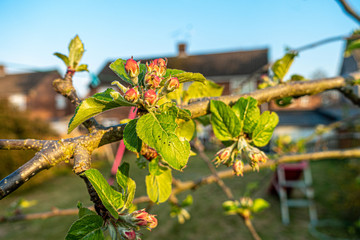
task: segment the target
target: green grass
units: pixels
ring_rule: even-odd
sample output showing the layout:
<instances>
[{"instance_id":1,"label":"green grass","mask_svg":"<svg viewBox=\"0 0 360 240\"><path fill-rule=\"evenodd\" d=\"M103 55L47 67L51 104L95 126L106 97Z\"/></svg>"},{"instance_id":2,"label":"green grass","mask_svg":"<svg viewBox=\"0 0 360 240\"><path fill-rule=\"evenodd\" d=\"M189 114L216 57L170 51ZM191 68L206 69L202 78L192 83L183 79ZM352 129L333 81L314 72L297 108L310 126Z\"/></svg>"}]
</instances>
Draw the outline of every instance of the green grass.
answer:
<instances>
[{"instance_id":1,"label":"green grass","mask_svg":"<svg viewBox=\"0 0 360 240\"><path fill-rule=\"evenodd\" d=\"M196 191L188 191L179 195L180 200L184 199L187 194L193 194L194 204L188 208L192 218L183 224L179 224L175 218L169 218L169 212L170 208L168 204L164 203L154 206L151 211L158 216L159 226L151 232L144 231L143 239L195 239L199 240L220 239L252 239L239 216L225 216L220 205L227 199L220 188L215 184L199 187ZM359 185L353 184L354 178L358 172L354 171L354 167L346 161L341 160L318 161L311 164L314 182L315 193L319 219L343 219L352 221L359 218ZM264 239L315 239L308 232L309 215L306 208L294 208L290 209L291 222L289 226L282 225L281 221L279 201L276 197L268 195L267 191L273 172L269 169L265 169L258 172L248 173L243 177L237 177L224 180L232 189L237 199L242 196L248 183L258 182L260 187L255 190L253 197L266 199L271 204L270 208L261 213L254 216L253 223L259 234ZM61 209L75 207L78 201L83 202L85 206L91 205L83 180L73 174L67 174L48 180L32 189L19 193L15 193L0 201L0 215L4 215L8 206L13 202L22 197L28 200L37 200L38 204L32 208L26 209L25 213L48 211L54 206ZM56 217L43 220L25 221L0 224L0 239L34 239L38 240L45 239L63 239L72 222L77 219L77 216L67 216L65 217ZM176 178L183 180L197 179L202 176L210 174L206 166L200 159L195 157L190 159L188 166L183 173L173 171ZM137 197L146 194L144 178L146 170L138 169L136 164L131 164L131 175L137 181ZM103 174L108 178L110 166L106 163L101 169ZM129 154L125 157L130 163L134 161L134 156ZM347 237L346 230L334 234ZM330 232L330 228L322 228L321 232ZM220 170L226 168L220 166ZM145 207L145 204L138 207Z\"/></svg>"}]
</instances>

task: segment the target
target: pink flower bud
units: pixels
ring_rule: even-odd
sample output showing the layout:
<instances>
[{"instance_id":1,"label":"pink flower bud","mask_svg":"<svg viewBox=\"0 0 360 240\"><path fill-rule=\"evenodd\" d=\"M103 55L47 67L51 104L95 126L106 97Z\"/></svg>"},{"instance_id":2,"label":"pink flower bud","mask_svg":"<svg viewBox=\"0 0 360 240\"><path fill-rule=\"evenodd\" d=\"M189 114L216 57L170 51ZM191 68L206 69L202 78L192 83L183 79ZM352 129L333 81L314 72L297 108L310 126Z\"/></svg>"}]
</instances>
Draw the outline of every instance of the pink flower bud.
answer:
<instances>
[{"instance_id":1,"label":"pink flower bud","mask_svg":"<svg viewBox=\"0 0 360 240\"><path fill-rule=\"evenodd\" d=\"M139 93L137 87L133 88L129 88L131 89L127 90L124 96L125 100L127 100L129 102L133 103L137 102L137 101L139 97Z\"/></svg>"},{"instance_id":2,"label":"pink flower bud","mask_svg":"<svg viewBox=\"0 0 360 240\"><path fill-rule=\"evenodd\" d=\"M157 59L155 59L154 62L154 64L159 66L160 67L166 67L167 63L167 59L165 60L161 58Z\"/></svg>"},{"instance_id":3,"label":"pink flower bud","mask_svg":"<svg viewBox=\"0 0 360 240\"><path fill-rule=\"evenodd\" d=\"M151 88L155 89L159 87L161 80L161 78L154 74L146 74L145 79L145 85L147 88Z\"/></svg>"},{"instance_id":4,"label":"pink flower bud","mask_svg":"<svg viewBox=\"0 0 360 240\"><path fill-rule=\"evenodd\" d=\"M133 217L135 218L134 221L137 226L143 226L153 229L157 226L158 222L154 215L152 215L148 213L143 209L141 210L139 210L132 213Z\"/></svg>"},{"instance_id":5,"label":"pink flower bud","mask_svg":"<svg viewBox=\"0 0 360 240\"><path fill-rule=\"evenodd\" d=\"M255 162L256 163L265 163L267 160L268 159L266 155L260 152L252 154L251 155L251 161Z\"/></svg>"},{"instance_id":6,"label":"pink flower bud","mask_svg":"<svg viewBox=\"0 0 360 240\"><path fill-rule=\"evenodd\" d=\"M158 66L158 72L159 76L164 76L166 74L167 66L166 68L167 64L167 59L165 60L161 58L157 59L155 59L154 62L154 64Z\"/></svg>"},{"instance_id":7,"label":"pink flower bud","mask_svg":"<svg viewBox=\"0 0 360 240\"><path fill-rule=\"evenodd\" d=\"M170 92L178 88L179 86L179 81L177 77L173 77L169 79L166 83L166 87L168 92Z\"/></svg>"},{"instance_id":8,"label":"pink flower bud","mask_svg":"<svg viewBox=\"0 0 360 240\"><path fill-rule=\"evenodd\" d=\"M238 160L234 162L232 168L233 166L233 171L235 175L239 176L239 175L243 176L244 166L243 162L240 160Z\"/></svg>"},{"instance_id":9,"label":"pink flower bud","mask_svg":"<svg viewBox=\"0 0 360 240\"><path fill-rule=\"evenodd\" d=\"M231 154L231 151L232 149L228 147L229 148L222 149L216 154L218 158L222 161L225 161L229 159Z\"/></svg>"},{"instance_id":10,"label":"pink flower bud","mask_svg":"<svg viewBox=\"0 0 360 240\"><path fill-rule=\"evenodd\" d=\"M157 99L157 95L155 91L152 89L150 89L146 91L144 95L144 101L147 106L152 106L156 103Z\"/></svg>"},{"instance_id":11,"label":"pink flower bud","mask_svg":"<svg viewBox=\"0 0 360 240\"><path fill-rule=\"evenodd\" d=\"M130 77L134 84L137 84L138 78L139 72L140 74L140 70L139 66L140 62L135 62L137 61L133 60L133 56L132 58L127 60L125 65L125 69L127 73Z\"/></svg>"},{"instance_id":12,"label":"pink flower bud","mask_svg":"<svg viewBox=\"0 0 360 240\"><path fill-rule=\"evenodd\" d=\"M127 230L123 230L121 235L123 235L121 236L128 240L135 240L136 238L136 232L132 229L125 229Z\"/></svg>"}]
</instances>

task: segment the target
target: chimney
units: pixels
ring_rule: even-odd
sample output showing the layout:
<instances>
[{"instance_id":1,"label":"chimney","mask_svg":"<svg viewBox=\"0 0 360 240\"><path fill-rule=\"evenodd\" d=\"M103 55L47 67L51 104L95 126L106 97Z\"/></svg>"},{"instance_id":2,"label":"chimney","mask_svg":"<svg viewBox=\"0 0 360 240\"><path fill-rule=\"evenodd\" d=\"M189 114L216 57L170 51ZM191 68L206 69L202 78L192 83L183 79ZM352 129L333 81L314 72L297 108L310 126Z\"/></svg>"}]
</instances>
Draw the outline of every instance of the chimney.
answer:
<instances>
[{"instance_id":1,"label":"chimney","mask_svg":"<svg viewBox=\"0 0 360 240\"><path fill-rule=\"evenodd\" d=\"M186 49L186 43L179 43L178 46L178 57L183 58L181 57L185 57L187 56Z\"/></svg>"},{"instance_id":2,"label":"chimney","mask_svg":"<svg viewBox=\"0 0 360 240\"><path fill-rule=\"evenodd\" d=\"M5 70L5 66L4 65L0 65L0 77L4 77L6 74Z\"/></svg>"}]
</instances>

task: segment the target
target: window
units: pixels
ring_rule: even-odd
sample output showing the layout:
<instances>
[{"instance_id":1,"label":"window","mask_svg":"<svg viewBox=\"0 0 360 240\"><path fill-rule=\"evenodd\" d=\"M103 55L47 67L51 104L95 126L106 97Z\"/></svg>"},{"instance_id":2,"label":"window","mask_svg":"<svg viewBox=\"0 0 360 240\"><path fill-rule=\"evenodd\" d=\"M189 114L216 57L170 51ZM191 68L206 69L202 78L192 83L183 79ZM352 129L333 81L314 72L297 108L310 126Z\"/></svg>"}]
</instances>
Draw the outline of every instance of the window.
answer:
<instances>
[{"instance_id":1,"label":"window","mask_svg":"<svg viewBox=\"0 0 360 240\"><path fill-rule=\"evenodd\" d=\"M19 110L24 111L26 110L26 104L27 100L25 95L21 94L14 94L9 97L9 101L10 103L11 104L19 109Z\"/></svg>"},{"instance_id":2,"label":"window","mask_svg":"<svg viewBox=\"0 0 360 240\"><path fill-rule=\"evenodd\" d=\"M65 97L64 97L61 95L57 94L55 97L55 106L57 110L62 110L66 108L66 101Z\"/></svg>"}]
</instances>

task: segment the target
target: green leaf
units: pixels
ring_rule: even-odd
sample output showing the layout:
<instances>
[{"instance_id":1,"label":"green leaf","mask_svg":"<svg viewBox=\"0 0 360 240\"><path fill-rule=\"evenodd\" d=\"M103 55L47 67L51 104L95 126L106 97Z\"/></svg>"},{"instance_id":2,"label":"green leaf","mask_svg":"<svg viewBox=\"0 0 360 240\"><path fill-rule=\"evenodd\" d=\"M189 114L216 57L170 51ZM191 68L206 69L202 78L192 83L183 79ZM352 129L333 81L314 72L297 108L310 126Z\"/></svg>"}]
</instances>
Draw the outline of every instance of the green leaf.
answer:
<instances>
[{"instance_id":1,"label":"green leaf","mask_svg":"<svg viewBox=\"0 0 360 240\"><path fill-rule=\"evenodd\" d=\"M193 120L185 121L180 119L176 121L178 122L178 127L176 130L176 134L180 139L184 139L190 142L193 137L195 130L195 124Z\"/></svg>"},{"instance_id":2,"label":"green leaf","mask_svg":"<svg viewBox=\"0 0 360 240\"><path fill-rule=\"evenodd\" d=\"M266 200L259 198L255 200L252 207L252 211L255 213L259 212L269 207L270 205Z\"/></svg>"},{"instance_id":3,"label":"green leaf","mask_svg":"<svg viewBox=\"0 0 360 240\"><path fill-rule=\"evenodd\" d=\"M240 135L241 129L240 122L238 118L231 108L224 103L220 101L211 100L210 106L210 110L212 114L211 117L211 121L213 128L214 133L217 138L222 141L232 140Z\"/></svg>"},{"instance_id":4,"label":"green leaf","mask_svg":"<svg viewBox=\"0 0 360 240\"><path fill-rule=\"evenodd\" d=\"M175 69L167 69L166 74L164 76L165 79L171 76L175 76L177 74L183 73L186 71Z\"/></svg>"},{"instance_id":5,"label":"green leaf","mask_svg":"<svg viewBox=\"0 0 360 240\"><path fill-rule=\"evenodd\" d=\"M304 76L297 74L293 74L292 76L291 74L290 81L307 81L309 80L304 77Z\"/></svg>"},{"instance_id":6,"label":"green leaf","mask_svg":"<svg viewBox=\"0 0 360 240\"><path fill-rule=\"evenodd\" d=\"M163 171L158 175L153 175L151 174L146 176L146 181L147 193L151 201L155 202L156 203L160 203L166 201L169 197L171 193L172 185L171 187L172 179L171 169L167 169Z\"/></svg>"},{"instance_id":7,"label":"green leaf","mask_svg":"<svg viewBox=\"0 0 360 240\"><path fill-rule=\"evenodd\" d=\"M210 115L205 115L203 116L198 117L194 120L196 120L202 124L204 126L206 126L210 124Z\"/></svg>"},{"instance_id":8,"label":"green leaf","mask_svg":"<svg viewBox=\"0 0 360 240\"><path fill-rule=\"evenodd\" d=\"M136 130L136 126L138 119L133 119L126 125L123 136L123 140L126 147L128 149L133 152L140 152L142 146L142 142L140 138L138 136Z\"/></svg>"},{"instance_id":9,"label":"green leaf","mask_svg":"<svg viewBox=\"0 0 360 240\"><path fill-rule=\"evenodd\" d=\"M290 105L292 103L292 99L294 98L290 97L283 97L285 98L277 99L276 98L275 102L278 106L283 107Z\"/></svg>"},{"instance_id":10,"label":"green leaf","mask_svg":"<svg viewBox=\"0 0 360 240\"><path fill-rule=\"evenodd\" d=\"M118 59L109 65L110 69L116 73L122 80L131 84L132 86L133 84L126 72L125 67L126 60L120 59Z\"/></svg>"},{"instance_id":11,"label":"green leaf","mask_svg":"<svg viewBox=\"0 0 360 240\"><path fill-rule=\"evenodd\" d=\"M77 206L79 210L79 211L78 215L80 219L81 218L86 215L97 215L96 213L87 208L83 207L81 202L78 202Z\"/></svg>"},{"instance_id":12,"label":"green leaf","mask_svg":"<svg viewBox=\"0 0 360 240\"><path fill-rule=\"evenodd\" d=\"M240 124L243 132L247 133L251 133L253 131L257 124L260 117L260 111L258 107L258 103L257 100L251 97L246 97L248 98L241 97L235 104L232 108L232 109L240 120Z\"/></svg>"},{"instance_id":13,"label":"green leaf","mask_svg":"<svg viewBox=\"0 0 360 240\"><path fill-rule=\"evenodd\" d=\"M206 79L203 75L199 73L183 72L184 73L180 73L173 75L173 77L177 77L179 81L179 83L190 82L190 81L199 82L204 82Z\"/></svg>"},{"instance_id":14,"label":"green leaf","mask_svg":"<svg viewBox=\"0 0 360 240\"><path fill-rule=\"evenodd\" d=\"M270 140L274 130L279 121L278 115L274 112L270 113L269 111L265 111L260 117L259 121L252 134L252 139L254 144L259 147L265 146Z\"/></svg>"},{"instance_id":15,"label":"green leaf","mask_svg":"<svg viewBox=\"0 0 360 240\"><path fill-rule=\"evenodd\" d=\"M223 89L223 87L209 80L207 80L203 83L195 82L190 85L188 89L184 94L184 99L182 100L186 103L191 99L197 98L208 97L212 97L221 96Z\"/></svg>"},{"instance_id":16,"label":"green leaf","mask_svg":"<svg viewBox=\"0 0 360 240\"><path fill-rule=\"evenodd\" d=\"M109 88L104 92L98 93L82 101L76 109L74 115L71 119L69 123L68 129L68 133L69 133L86 120L98 114L108 110L122 106L133 106L134 104L125 101L125 99L123 103L119 100L113 100L112 93L119 93L114 90Z\"/></svg>"},{"instance_id":17,"label":"green leaf","mask_svg":"<svg viewBox=\"0 0 360 240\"><path fill-rule=\"evenodd\" d=\"M348 41L345 52L345 57L347 57L351 56L352 52L353 51L360 48L360 39L358 39L354 40Z\"/></svg>"},{"instance_id":18,"label":"green leaf","mask_svg":"<svg viewBox=\"0 0 360 240\"><path fill-rule=\"evenodd\" d=\"M181 207L185 207L189 206L193 204L193 199L192 195L188 194L186 198L182 201L181 206Z\"/></svg>"},{"instance_id":19,"label":"green leaf","mask_svg":"<svg viewBox=\"0 0 360 240\"><path fill-rule=\"evenodd\" d=\"M129 171L130 165L127 163L123 163L119 168L116 174L116 180L119 186L124 190L125 196L125 201L124 208L129 208L131 205L135 195L136 185L136 184L129 176Z\"/></svg>"},{"instance_id":20,"label":"green leaf","mask_svg":"<svg viewBox=\"0 0 360 240\"><path fill-rule=\"evenodd\" d=\"M126 197L126 202L125 200L124 208L129 209L132 205L133 200L134 200L136 189L136 185L135 181L130 178L129 177L128 181Z\"/></svg>"},{"instance_id":21,"label":"green leaf","mask_svg":"<svg viewBox=\"0 0 360 240\"><path fill-rule=\"evenodd\" d=\"M69 58L65 55L57 52L55 53L54 54L54 55L61 59L65 64L67 66L69 66Z\"/></svg>"},{"instance_id":22,"label":"green leaf","mask_svg":"<svg viewBox=\"0 0 360 240\"><path fill-rule=\"evenodd\" d=\"M94 188L106 209L108 210L115 219L118 219L118 214L117 210L121 208L124 204L123 200L122 199L122 194L116 191L108 184L106 180L98 170L94 169L89 169L83 173L87 178L90 182Z\"/></svg>"},{"instance_id":23,"label":"green leaf","mask_svg":"<svg viewBox=\"0 0 360 240\"><path fill-rule=\"evenodd\" d=\"M143 116L138 120L136 128L137 133L140 139L151 147L155 149L162 157L164 161L168 163L172 168L179 170L186 166L189 157L190 151L190 144L186 141L182 141L176 136L175 131L177 124L176 125L175 120L177 113L173 111L169 111L159 114L155 114L151 112Z\"/></svg>"},{"instance_id":24,"label":"green leaf","mask_svg":"<svg viewBox=\"0 0 360 240\"><path fill-rule=\"evenodd\" d=\"M88 67L88 65L86 64L82 64L80 65L76 68L77 73L78 72L85 71L89 72Z\"/></svg>"},{"instance_id":25,"label":"green leaf","mask_svg":"<svg viewBox=\"0 0 360 240\"><path fill-rule=\"evenodd\" d=\"M166 97L167 99L174 100L180 105L181 103L182 98L183 94L183 84L179 84L179 88L174 91L167 94Z\"/></svg>"},{"instance_id":26,"label":"green leaf","mask_svg":"<svg viewBox=\"0 0 360 240\"><path fill-rule=\"evenodd\" d=\"M191 119L191 112L189 110L185 109L178 108L178 111L177 118L187 121Z\"/></svg>"},{"instance_id":27,"label":"green leaf","mask_svg":"<svg viewBox=\"0 0 360 240\"><path fill-rule=\"evenodd\" d=\"M130 165L126 162L122 164L121 165L118 169L117 173L116 174L116 180L119 186L125 191L127 190L127 185L129 177L129 171Z\"/></svg>"},{"instance_id":28,"label":"green leaf","mask_svg":"<svg viewBox=\"0 0 360 240\"><path fill-rule=\"evenodd\" d=\"M147 70L147 68L145 64L140 64L139 66L140 72L138 77L139 85L141 86L145 86L144 83L144 78L146 74Z\"/></svg>"},{"instance_id":29,"label":"green leaf","mask_svg":"<svg viewBox=\"0 0 360 240\"><path fill-rule=\"evenodd\" d=\"M280 59L275 62L272 67L272 70L274 74L274 77L279 80L282 81L284 77L288 71L295 57L296 55L297 57L297 53L287 53Z\"/></svg>"},{"instance_id":30,"label":"green leaf","mask_svg":"<svg viewBox=\"0 0 360 240\"><path fill-rule=\"evenodd\" d=\"M83 55L84 51L84 46L77 34L71 41L68 48L69 48L69 66L73 68L74 69L76 69Z\"/></svg>"},{"instance_id":31,"label":"green leaf","mask_svg":"<svg viewBox=\"0 0 360 240\"><path fill-rule=\"evenodd\" d=\"M68 232L65 238L67 240L100 240L104 239L104 236L102 231L101 228L103 224L103 219L98 215L85 215L85 216L79 219L73 223Z\"/></svg>"}]
</instances>

